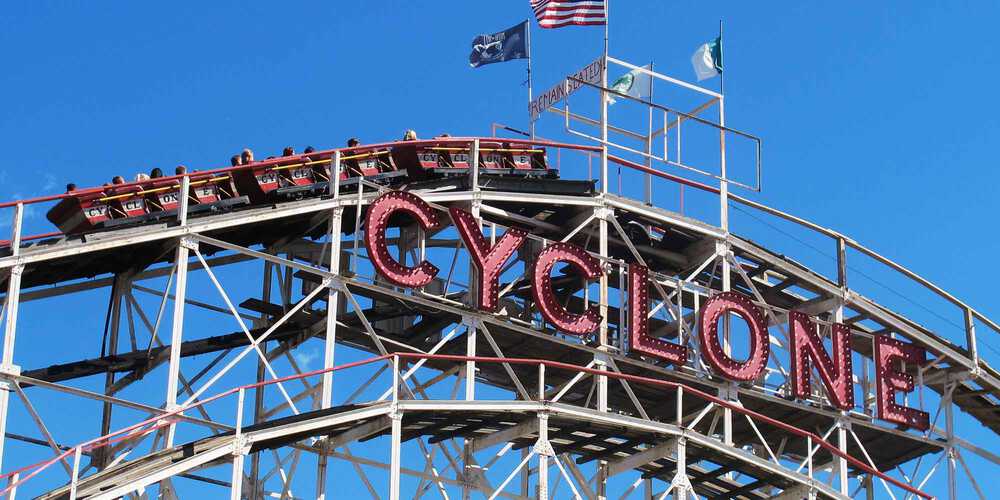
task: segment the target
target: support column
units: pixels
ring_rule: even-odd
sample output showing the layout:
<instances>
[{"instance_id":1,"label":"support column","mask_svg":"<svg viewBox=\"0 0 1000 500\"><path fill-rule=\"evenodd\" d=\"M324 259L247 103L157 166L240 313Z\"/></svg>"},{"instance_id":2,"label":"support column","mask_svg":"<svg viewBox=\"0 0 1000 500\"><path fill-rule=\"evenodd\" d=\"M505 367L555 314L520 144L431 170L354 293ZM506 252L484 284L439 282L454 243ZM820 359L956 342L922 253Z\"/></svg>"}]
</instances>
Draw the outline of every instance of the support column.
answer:
<instances>
[{"instance_id":1,"label":"support column","mask_svg":"<svg viewBox=\"0 0 1000 500\"><path fill-rule=\"evenodd\" d=\"M333 397L333 374L331 370L335 365L335 356L337 325L336 321L339 309L339 288L336 282L331 282L328 287L324 352L324 372L322 376L321 408L326 409L332 407ZM329 226L329 269L331 273L339 275L341 251L341 228L343 211L343 207L337 207L332 210ZM325 498L325 490L328 465L328 458L325 454L321 454L318 459L317 468L316 491L316 499L321 500Z\"/></svg>"},{"instance_id":2,"label":"support column","mask_svg":"<svg viewBox=\"0 0 1000 500\"><path fill-rule=\"evenodd\" d=\"M472 441L468 439L463 439L462 482L462 496L463 500L467 500L471 498L472 486L471 488L472 478L471 470L472 464ZM477 320L469 317L462 317L466 327L466 356L476 356L477 332ZM470 401L475 400L475 379L476 365L474 361L467 361L464 374L465 382L465 400ZM474 300L472 297L473 294L469 294L469 300Z\"/></svg>"},{"instance_id":3,"label":"support column","mask_svg":"<svg viewBox=\"0 0 1000 500\"><path fill-rule=\"evenodd\" d=\"M401 439L401 429L402 413L397 410L392 413L391 418L390 480L390 492L389 496L390 500L399 500L400 496L400 487L401 459L400 455Z\"/></svg>"},{"instance_id":4,"label":"support column","mask_svg":"<svg viewBox=\"0 0 1000 500\"><path fill-rule=\"evenodd\" d=\"M477 323L475 319L466 317L464 321L467 331L466 336L467 340L466 345L466 356L472 357L476 356L477 332ZM465 400L470 401L475 400L475 379L476 365L474 361L466 361L465 371L464 375L465 381Z\"/></svg>"},{"instance_id":5,"label":"support column","mask_svg":"<svg viewBox=\"0 0 1000 500\"><path fill-rule=\"evenodd\" d=\"M335 283L331 283L328 289L326 327L324 350L324 369L329 370L334 366L335 360L336 334L337 325L336 321L338 312L339 290ZM341 251L340 237L343 208L338 207L333 209L331 217L329 234L330 242L330 254L329 265L330 272L339 275ZM321 405L323 409L332 407L333 372L326 371L322 377L322 392Z\"/></svg>"},{"instance_id":6,"label":"support column","mask_svg":"<svg viewBox=\"0 0 1000 500\"><path fill-rule=\"evenodd\" d=\"M316 500L326 500L325 490L326 492L326 473L328 466L328 458L325 452L319 455L318 461L316 483Z\"/></svg>"},{"instance_id":7,"label":"support column","mask_svg":"<svg viewBox=\"0 0 1000 500\"><path fill-rule=\"evenodd\" d=\"M242 500L242 495L243 472L245 455L239 450L234 451L231 480L231 500Z\"/></svg>"},{"instance_id":8,"label":"support column","mask_svg":"<svg viewBox=\"0 0 1000 500\"><path fill-rule=\"evenodd\" d=\"M263 496L262 488L257 484L260 473L261 453L254 453L251 458L250 476L248 481L252 492L247 496L252 500L261 500ZM263 302L270 303L275 265L268 261L264 261L264 272L261 297ZM254 424L261 422L264 405L264 386L254 389L255 397L253 419ZM262 360L258 358L257 363L256 382L259 383L265 380L265 367ZM268 316L262 312L258 321L261 326L268 326ZM267 352L266 341L261 345L262 351Z\"/></svg>"},{"instance_id":9,"label":"support column","mask_svg":"<svg viewBox=\"0 0 1000 500\"><path fill-rule=\"evenodd\" d=\"M613 217L613 211L605 206L606 198L601 197L602 206L599 210L599 250L602 260L601 264L604 272L600 273L599 290L599 310L601 317L599 332L599 352L595 357L595 367L602 372L607 371L607 353L609 345L608 325L609 297L609 280L607 270L607 259L609 255L608 234L609 217ZM597 409L601 412L608 412L608 377L600 374L597 378ZM606 500L607 461L601 459L597 465L596 491L598 500ZM608 149L605 145L605 154Z\"/></svg>"},{"instance_id":10,"label":"support column","mask_svg":"<svg viewBox=\"0 0 1000 500\"><path fill-rule=\"evenodd\" d=\"M849 495L849 486L848 463L846 459L842 457L838 457L835 461L837 473L839 480L839 490L841 494ZM839 450L846 454L848 450L848 446L847 433L850 428L850 423L845 417L841 416L837 422L837 445Z\"/></svg>"},{"instance_id":11,"label":"support column","mask_svg":"<svg viewBox=\"0 0 1000 500\"><path fill-rule=\"evenodd\" d=\"M841 290L841 298L833 312L834 312L833 318L835 323L842 323L844 320L844 298L846 295L846 250L843 244L843 239L838 244L838 279ZM850 421L846 412L842 412L837 422L837 441L838 449L846 454L848 451L848 438L847 434L851 427ZM840 492L845 495L849 494L849 488L848 463L846 459L838 457L836 463L840 484Z\"/></svg>"},{"instance_id":12,"label":"support column","mask_svg":"<svg viewBox=\"0 0 1000 500\"><path fill-rule=\"evenodd\" d=\"M548 500L548 477L549 459L553 454L548 438L548 414L542 411L538 415L539 423L538 440L535 446L535 451L538 455L539 459L538 476L538 493L536 497L539 500Z\"/></svg>"},{"instance_id":13,"label":"support column","mask_svg":"<svg viewBox=\"0 0 1000 500\"><path fill-rule=\"evenodd\" d=\"M676 461L677 467L675 475L671 483L673 490L673 496L674 500L687 500L688 494L692 489L691 484L686 472L686 439L680 436L676 443Z\"/></svg>"},{"instance_id":14,"label":"support column","mask_svg":"<svg viewBox=\"0 0 1000 500\"><path fill-rule=\"evenodd\" d=\"M0 371L9 374L20 374L20 367L13 364L13 353L15 341L21 278L24 268L21 264L10 267L6 301L6 316L5 321L2 360L0 360ZM0 467L2 467L10 397L9 381L5 380L0 388Z\"/></svg>"},{"instance_id":15,"label":"support column","mask_svg":"<svg viewBox=\"0 0 1000 500\"><path fill-rule=\"evenodd\" d=\"M112 291L109 323L108 342L106 354L112 356L117 354L121 320L121 303L124 295L122 290L131 290L131 274L122 274L115 277ZM99 436L107 435L111 430L111 423L113 407L110 402L104 402L102 412L102 422ZM103 469L111 458L106 454L111 448L104 447L96 450L95 464L99 470ZM105 395L109 396L113 395L112 389L115 382L115 372L109 369L105 377ZM101 350L104 352L104 345Z\"/></svg>"},{"instance_id":16,"label":"support column","mask_svg":"<svg viewBox=\"0 0 1000 500\"><path fill-rule=\"evenodd\" d=\"M954 431L953 394L956 382L950 382L945 391L945 395L942 399L941 405L944 405L946 433L946 439L947 445L945 450L947 461L948 485L948 500L955 500L958 498L956 484L958 478L956 468L956 452Z\"/></svg>"},{"instance_id":17,"label":"support column","mask_svg":"<svg viewBox=\"0 0 1000 500\"><path fill-rule=\"evenodd\" d=\"M599 280L599 301L598 308L602 319L599 328L599 344L598 348L603 354L595 355L596 369L603 371L607 371L607 363L604 354L607 350L609 342L608 327L609 282L607 272L601 272ZM609 255L608 236L608 218L613 216L612 210L605 207L605 201L602 197L602 207L595 209L599 224L599 252L602 259L601 265L603 271L607 271L607 259ZM608 380L606 376L601 375L597 378L597 410L603 412L608 411L607 391L608 387Z\"/></svg>"},{"instance_id":18,"label":"support column","mask_svg":"<svg viewBox=\"0 0 1000 500\"><path fill-rule=\"evenodd\" d=\"M596 474L595 487L596 496L600 500L606 500L608 497L607 489L608 471L608 466L607 462L602 460L603 461L598 462Z\"/></svg>"},{"instance_id":19,"label":"support column","mask_svg":"<svg viewBox=\"0 0 1000 500\"><path fill-rule=\"evenodd\" d=\"M168 412L177 408L177 390L180 369L186 287L189 253L191 247L196 246L197 242L183 237L178 243L176 254L176 280L174 305L167 384L166 403L165 407ZM165 447L172 448L175 431L175 424L171 424L168 429Z\"/></svg>"},{"instance_id":20,"label":"support column","mask_svg":"<svg viewBox=\"0 0 1000 500\"><path fill-rule=\"evenodd\" d=\"M725 240L716 242L716 258L721 259L721 284L723 292L728 292L732 290L731 277L731 252L727 233ZM727 446L733 446L733 411L729 408L722 408L723 440ZM722 344L724 352L732 357L731 326L732 313L728 312L723 317L723 339ZM727 401L739 404L738 391L738 384L730 381L724 383L719 392L719 396ZM724 477L731 479L734 477L734 472L727 472ZM725 185L724 179L721 184Z\"/></svg>"},{"instance_id":21,"label":"support column","mask_svg":"<svg viewBox=\"0 0 1000 500\"><path fill-rule=\"evenodd\" d=\"M531 469L530 464L526 464L520 474L521 478L520 481L521 485L520 492L521 496L525 497L529 497L529 488L531 473ZM521 453L521 459L522 461L526 459L530 452L528 448L522 448Z\"/></svg>"}]
</instances>

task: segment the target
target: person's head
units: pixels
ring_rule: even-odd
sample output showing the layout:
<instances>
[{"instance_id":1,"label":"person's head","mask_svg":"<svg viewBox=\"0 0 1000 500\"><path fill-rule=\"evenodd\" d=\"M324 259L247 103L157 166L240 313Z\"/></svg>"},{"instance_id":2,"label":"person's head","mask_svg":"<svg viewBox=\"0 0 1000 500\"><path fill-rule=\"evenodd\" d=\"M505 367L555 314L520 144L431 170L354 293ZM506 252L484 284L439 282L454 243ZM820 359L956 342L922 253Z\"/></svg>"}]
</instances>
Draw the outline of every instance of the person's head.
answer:
<instances>
[{"instance_id":1,"label":"person's head","mask_svg":"<svg viewBox=\"0 0 1000 500\"><path fill-rule=\"evenodd\" d=\"M232 166L236 166L241 165L241 157L238 153L237 155L233 155L231 158L231 164Z\"/></svg>"},{"instance_id":2,"label":"person's head","mask_svg":"<svg viewBox=\"0 0 1000 500\"><path fill-rule=\"evenodd\" d=\"M150 178L159 178L163 177L163 173L161 169L157 167L151 170L149 176L150 174Z\"/></svg>"},{"instance_id":3,"label":"person's head","mask_svg":"<svg viewBox=\"0 0 1000 500\"><path fill-rule=\"evenodd\" d=\"M347 142L347 146L350 147L354 147L359 145L360 143L359 139L355 137L351 137Z\"/></svg>"},{"instance_id":4,"label":"person's head","mask_svg":"<svg viewBox=\"0 0 1000 500\"><path fill-rule=\"evenodd\" d=\"M307 154L315 152L315 148L311 146L307 146L304 150L304 153Z\"/></svg>"},{"instance_id":5,"label":"person's head","mask_svg":"<svg viewBox=\"0 0 1000 500\"><path fill-rule=\"evenodd\" d=\"M181 175L186 173L186 166L182 165L178 165L175 169L175 175Z\"/></svg>"},{"instance_id":6,"label":"person's head","mask_svg":"<svg viewBox=\"0 0 1000 500\"><path fill-rule=\"evenodd\" d=\"M112 182L114 184L124 184L125 182L124 178L119 175L117 175L113 177Z\"/></svg>"},{"instance_id":7,"label":"person's head","mask_svg":"<svg viewBox=\"0 0 1000 500\"><path fill-rule=\"evenodd\" d=\"M66 192L71 192L76 190L77 189L77 185L74 183L68 183L66 186Z\"/></svg>"},{"instance_id":8,"label":"person's head","mask_svg":"<svg viewBox=\"0 0 1000 500\"><path fill-rule=\"evenodd\" d=\"M412 141L417 140L417 135L415 131L415 130L410 129L405 132L403 138L404 141Z\"/></svg>"},{"instance_id":9,"label":"person's head","mask_svg":"<svg viewBox=\"0 0 1000 500\"><path fill-rule=\"evenodd\" d=\"M253 163L254 159L254 155L251 149L247 148L242 151L241 158L242 164L247 165L245 164Z\"/></svg>"},{"instance_id":10,"label":"person's head","mask_svg":"<svg viewBox=\"0 0 1000 500\"><path fill-rule=\"evenodd\" d=\"M291 156L295 155L294 148L290 146L283 148L282 156Z\"/></svg>"}]
</instances>

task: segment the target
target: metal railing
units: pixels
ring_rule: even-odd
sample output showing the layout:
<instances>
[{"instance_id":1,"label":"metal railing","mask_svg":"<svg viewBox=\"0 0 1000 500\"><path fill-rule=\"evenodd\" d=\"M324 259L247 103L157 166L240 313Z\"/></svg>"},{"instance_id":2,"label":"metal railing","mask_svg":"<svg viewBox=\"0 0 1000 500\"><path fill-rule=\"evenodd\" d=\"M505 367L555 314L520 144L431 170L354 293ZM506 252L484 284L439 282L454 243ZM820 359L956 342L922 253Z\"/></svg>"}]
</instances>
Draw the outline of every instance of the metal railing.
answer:
<instances>
[{"instance_id":1,"label":"metal railing","mask_svg":"<svg viewBox=\"0 0 1000 500\"><path fill-rule=\"evenodd\" d=\"M847 270L846 255L841 248L852 248L873 259L957 307L963 316L966 336L964 349L969 359L957 359L975 374L988 377L997 388L1000 383L992 369L984 371L977 344L975 321L979 321L995 333L1000 334L1000 325L976 309L915 272L841 233L738 195L728 193L729 200L790 222L831 239L837 249L838 270ZM481 139L494 141L498 138L449 137L405 142L395 141L333 149L260 161L247 165L224 167L159 178L158 182L174 180L179 182L183 188L190 184L191 176L203 176L306 161L313 163L331 163L334 170L339 169L337 155L341 158L357 151L398 146L422 146L448 144L473 150ZM0 240L11 248L12 258L19 255L22 243L61 236L58 231L31 235L22 235L26 206L78 196L103 192L105 187L91 187L70 192L0 203L0 209L14 208L10 240ZM609 154L609 162L681 185L695 188L716 195L720 194L719 188ZM506 138L502 140L510 144L532 147L549 147L561 150L581 151L589 157L602 151L602 147L563 143L549 140ZM726 131L743 135L758 141L758 177L759 173L759 138L688 114L613 91L608 91L616 96L637 101ZM184 225L189 203L188 197L181 197L178 218ZM115 185L115 189L142 188L148 180ZM333 175L330 194L339 195L339 175ZM901 321L917 330L928 332L918 325L900 316ZM478 156L472 160L473 176L477 175L478 161ZM573 172L559 165L561 174L564 178ZM594 169L589 169L588 177L592 177ZM8 261L4 268L13 265L13 261ZM838 283L845 276L839 276Z\"/></svg>"},{"instance_id":2,"label":"metal railing","mask_svg":"<svg viewBox=\"0 0 1000 500\"><path fill-rule=\"evenodd\" d=\"M887 488L891 485L911 495L930 500L934 497L884 473L843 451L817 434L798 428L684 384L600 369L541 359L491 357L411 353L391 353L337 366L240 386L147 419L97 438L76 445L49 459L0 475L0 481L7 481L8 485L0 490L0 495L13 496L19 488L54 464L72 458L73 467L69 484L69 498L74 500L79 477L81 455L125 441L139 438L178 423L187 422L182 414L233 395L238 396L232 439L235 444L240 442L242 430L243 405L246 391L294 380L313 377L386 361L392 365L392 386L388 392L393 402L401 401L401 391L408 375L427 361L448 361L460 364L477 363L536 366L538 376L538 388L535 401L556 403L571 386L565 386L552 398L547 397L546 370L566 370L577 374L577 381L582 374L604 377L628 383L634 383L676 391L674 424L679 428L692 431L713 408L724 409L746 417L768 454L768 461L785 468L760 433L757 423L770 426L805 440L806 458L793 473L799 474L805 468L808 479L813 480L815 454L820 448L840 459L845 460L858 470L878 478ZM686 396L698 399L708 404L691 423L685 425L684 401ZM402 360L415 360L414 367L404 374Z\"/></svg>"}]
</instances>

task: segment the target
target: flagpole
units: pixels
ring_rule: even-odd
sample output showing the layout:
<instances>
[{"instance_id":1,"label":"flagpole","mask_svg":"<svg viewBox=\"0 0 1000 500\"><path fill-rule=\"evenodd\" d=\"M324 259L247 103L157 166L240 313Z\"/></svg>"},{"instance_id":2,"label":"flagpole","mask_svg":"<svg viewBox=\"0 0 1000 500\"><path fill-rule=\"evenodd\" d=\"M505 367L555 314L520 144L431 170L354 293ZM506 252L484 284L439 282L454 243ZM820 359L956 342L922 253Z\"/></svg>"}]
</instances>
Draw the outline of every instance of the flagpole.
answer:
<instances>
[{"instance_id":1,"label":"flagpole","mask_svg":"<svg viewBox=\"0 0 1000 500\"><path fill-rule=\"evenodd\" d=\"M723 22L721 18L719 21L719 46L720 62L724 64L723 43ZM725 93L725 88L724 84L725 74L724 68L723 67L720 73L720 93L723 94Z\"/></svg>"},{"instance_id":2,"label":"flagpole","mask_svg":"<svg viewBox=\"0 0 1000 500\"><path fill-rule=\"evenodd\" d=\"M604 0L605 6L605 24L603 46L602 77L601 106L601 134L602 146L601 161L603 191L606 195L609 191L608 164L608 150L607 146L608 134L608 94L606 90L608 86L608 66L609 44L610 5L610 0Z\"/></svg>"},{"instance_id":3,"label":"flagpole","mask_svg":"<svg viewBox=\"0 0 1000 500\"><path fill-rule=\"evenodd\" d=\"M530 19L524 22L528 25L526 29L527 55L527 71L528 93L529 134L529 138L534 141L535 135L535 123L531 115L531 104L533 97L533 87L531 65L531 36Z\"/></svg>"},{"instance_id":4,"label":"flagpole","mask_svg":"<svg viewBox=\"0 0 1000 500\"><path fill-rule=\"evenodd\" d=\"M602 196L600 200L602 210L594 213L599 216L599 253L602 258L608 258L609 254L608 240L609 224L606 211L607 196L610 188L608 165L609 160L608 139L608 59L608 38L610 19L609 0L604 0L605 16L602 87L600 95L601 101L601 154ZM609 282L607 273L601 273L599 283L599 313L602 318L599 327L599 351L606 351L609 339L608 332L608 326ZM608 380L607 376L602 375L596 378L598 382L597 401L597 410L601 412L608 412ZM607 366L603 360L598 365L599 370L606 371ZM607 462L599 462L598 469L607 467Z\"/></svg>"}]
</instances>

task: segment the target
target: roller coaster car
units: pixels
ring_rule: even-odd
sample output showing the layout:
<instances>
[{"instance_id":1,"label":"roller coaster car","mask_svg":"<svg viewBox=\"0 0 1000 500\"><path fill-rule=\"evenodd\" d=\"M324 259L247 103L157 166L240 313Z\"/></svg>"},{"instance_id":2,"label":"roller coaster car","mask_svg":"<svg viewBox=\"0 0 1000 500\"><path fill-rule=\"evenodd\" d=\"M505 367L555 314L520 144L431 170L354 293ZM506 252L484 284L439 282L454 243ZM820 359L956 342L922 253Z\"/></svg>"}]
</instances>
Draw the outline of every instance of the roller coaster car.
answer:
<instances>
[{"instance_id":1,"label":"roller coaster car","mask_svg":"<svg viewBox=\"0 0 1000 500\"><path fill-rule=\"evenodd\" d=\"M398 168L390 150L386 148L374 148L372 149L355 149L344 154L341 159L342 167L340 174L341 189L348 189L357 184L362 177L367 181L383 184L391 184L403 181L407 175L407 170Z\"/></svg>"},{"instance_id":2,"label":"roller coaster car","mask_svg":"<svg viewBox=\"0 0 1000 500\"><path fill-rule=\"evenodd\" d=\"M277 198L299 198L314 190L317 177L316 164L323 162L312 161L309 156L291 157L287 162L271 161L258 162L247 168L234 171L235 184L240 193L247 195L251 202L255 204L273 200Z\"/></svg>"},{"instance_id":3,"label":"roller coaster car","mask_svg":"<svg viewBox=\"0 0 1000 500\"><path fill-rule=\"evenodd\" d=\"M82 192L63 199L47 213L47 219L67 234L75 234L100 229L147 222L176 216L180 200L180 179L166 179L147 181L141 184L116 186L107 186L101 191ZM195 174L190 176L188 215L195 215L199 213L224 210L249 203L247 196L239 196L229 175Z\"/></svg>"},{"instance_id":4,"label":"roller coaster car","mask_svg":"<svg viewBox=\"0 0 1000 500\"><path fill-rule=\"evenodd\" d=\"M397 144L392 150L391 156L398 167L407 171L410 179L419 180L455 175L467 175L471 164L471 152L469 147L455 146L453 142L425 143L418 145ZM543 177L554 178L558 176L558 172L547 168L546 152L543 148L527 148L499 142L481 142L479 150L480 173L490 175L506 175L526 177Z\"/></svg>"}]
</instances>

